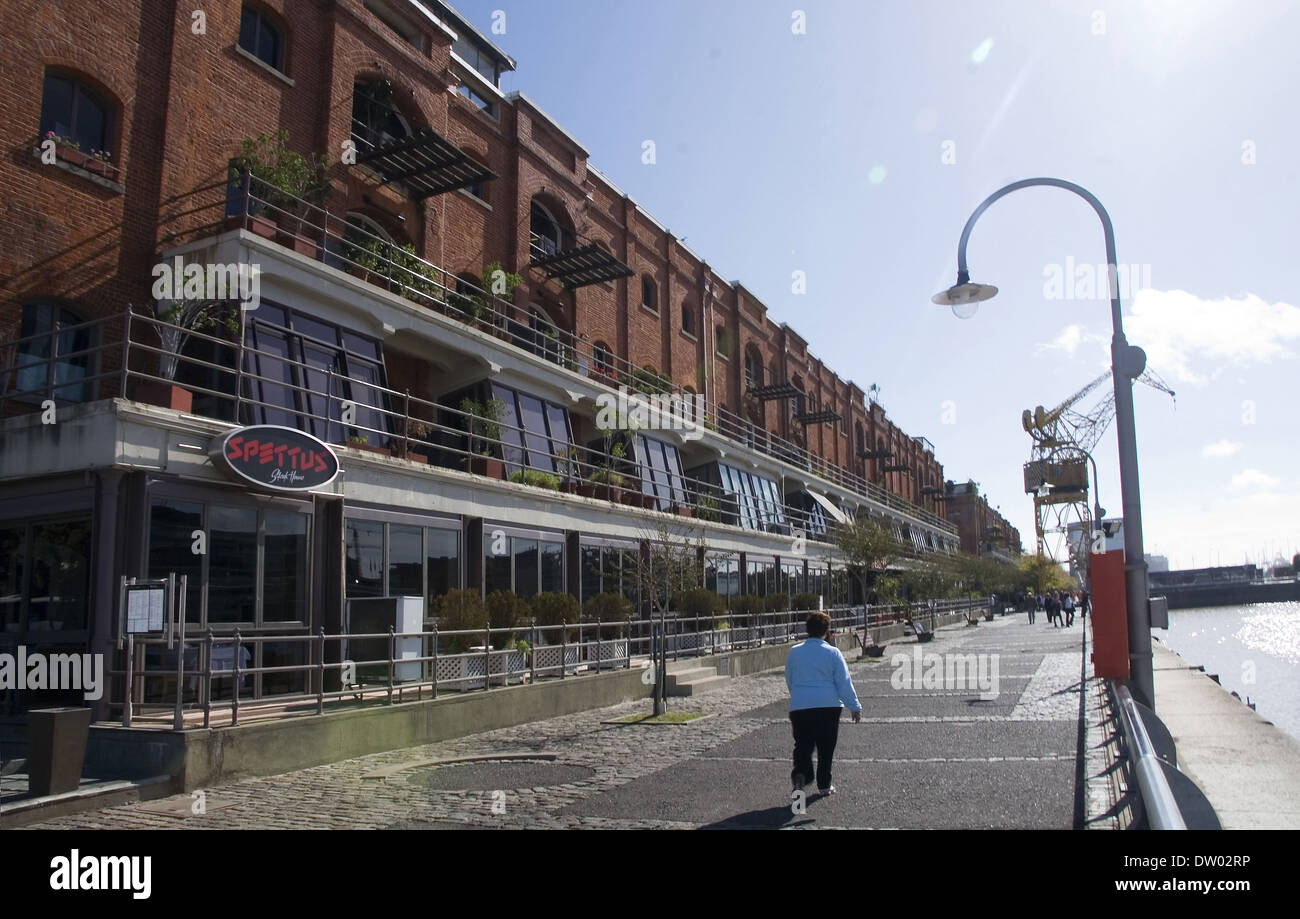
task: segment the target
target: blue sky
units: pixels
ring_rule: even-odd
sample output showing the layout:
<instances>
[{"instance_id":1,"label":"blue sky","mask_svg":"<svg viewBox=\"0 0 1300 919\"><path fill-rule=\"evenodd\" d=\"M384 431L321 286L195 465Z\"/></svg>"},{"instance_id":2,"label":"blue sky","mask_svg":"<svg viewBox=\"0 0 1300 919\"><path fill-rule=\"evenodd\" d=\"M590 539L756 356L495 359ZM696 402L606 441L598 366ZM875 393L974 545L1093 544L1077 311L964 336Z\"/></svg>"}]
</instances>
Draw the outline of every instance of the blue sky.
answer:
<instances>
[{"instance_id":1,"label":"blue sky","mask_svg":"<svg viewBox=\"0 0 1300 919\"><path fill-rule=\"evenodd\" d=\"M1143 266L1124 300L1126 331L1179 397L1138 387L1136 405L1147 552L1167 554L1175 566L1236 563L1300 551L1300 473L1297 469L1300 312L1293 270L1300 199L1300 123L1293 104L1300 81L1300 6L1279 2L1013 0L1009 2L678 0L460 0L456 7L488 35L497 9L504 12L506 32L492 37L520 63L501 86L526 93L591 151L591 162L725 276L742 282L809 341L812 352L864 388L875 382L889 415L912 434L930 438L949 479L975 479L1033 546L1033 510L1021 479L1031 443L1020 427L1021 409L1057 403L1107 368L1110 318L1106 299L1048 297L1050 267L1105 263L1100 223L1084 202L1061 190L1029 188L1000 201L980 220L968 247L972 277L1001 287L1001 294L964 322L928 299L954 281L956 240L968 214L986 195L1010 181L1046 174L1092 189L1114 218L1120 263ZM1120 504L1113 424L1097 449L1102 503L1118 516ZM794 271L806 272L807 294L791 293ZM656 163L642 164L643 141L655 141ZM795 11L804 13L805 34L795 34Z\"/></svg>"}]
</instances>

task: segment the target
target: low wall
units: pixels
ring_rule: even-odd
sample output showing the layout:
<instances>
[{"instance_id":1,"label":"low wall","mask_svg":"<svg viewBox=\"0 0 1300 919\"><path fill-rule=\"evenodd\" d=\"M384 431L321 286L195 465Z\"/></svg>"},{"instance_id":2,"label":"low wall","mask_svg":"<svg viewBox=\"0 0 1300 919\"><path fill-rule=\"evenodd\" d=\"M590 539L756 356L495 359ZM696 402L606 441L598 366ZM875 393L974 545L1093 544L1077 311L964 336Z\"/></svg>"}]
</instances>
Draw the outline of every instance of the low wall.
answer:
<instances>
[{"instance_id":1,"label":"low wall","mask_svg":"<svg viewBox=\"0 0 1300 919\"><path fill-rule=\"evenodd\" d=\"M272 775L374 753L416 746L651 697L652 686L642 681L643 671L637 668L467 693L443 693L436 699L374 706L216 728L180 732L101 725L92 725L86 759L93 774L137 779L162 775L173 776L177 792L208 788L254 776ZM690 659L702 666L715 666L735 677L783 667L790 645L779 644ZM904 626L893 625L871 629L877 644L903 637ZM841 633L836 642L850 659L859 652L855 633ZM962 620L962 614L938 617L938 626Z\"/></svg>"}]
</instances>

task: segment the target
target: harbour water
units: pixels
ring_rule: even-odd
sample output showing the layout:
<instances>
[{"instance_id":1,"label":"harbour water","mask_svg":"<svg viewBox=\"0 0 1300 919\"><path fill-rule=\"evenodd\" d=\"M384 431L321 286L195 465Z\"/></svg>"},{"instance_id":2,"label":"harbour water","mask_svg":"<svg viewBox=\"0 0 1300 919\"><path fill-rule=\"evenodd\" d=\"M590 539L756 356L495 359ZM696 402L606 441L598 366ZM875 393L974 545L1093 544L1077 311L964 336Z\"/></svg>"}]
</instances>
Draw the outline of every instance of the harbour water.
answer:
<instances>
[{"instance_id":1,"label":"harbour water","mask_svg":"<svg viewBox=\"0 0 1300 919\"><path fill-rule=\"evenodd\" d=\"M1300 603L1287 602L1170 611L1168 632L1153 632L1192 666L1203 665L1207 672L1218 674L1222 685L1255 703L1257 712L1294 738L1300 739Z\"/></svg>"}]
</instances>

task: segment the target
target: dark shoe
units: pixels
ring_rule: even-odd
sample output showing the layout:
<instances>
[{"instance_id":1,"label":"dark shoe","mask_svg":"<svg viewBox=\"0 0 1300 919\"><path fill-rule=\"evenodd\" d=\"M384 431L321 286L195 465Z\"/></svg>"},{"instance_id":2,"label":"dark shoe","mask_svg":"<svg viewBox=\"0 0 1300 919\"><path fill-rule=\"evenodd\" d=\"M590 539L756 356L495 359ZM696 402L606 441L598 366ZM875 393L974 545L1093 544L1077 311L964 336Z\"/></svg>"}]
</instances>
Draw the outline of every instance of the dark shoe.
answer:
<instances>
[{"instance_id":1,"label":"dark shoe","mask_svg":"<svg viewBox=\"0 0 1300 919\"><path fill-rule=\"evenodd\" d=\"M792 779L792 792L799 791L803 789L808 783L802 774L795 773Z\"/></svg>"},{"instance_id":2,"label":"dark shoe","mask_svg":"<svg viewBox=\"0 0 1300 919\"><path fill-rule=\"evenodd\" d=\"M824 789L818 789L818 793L824 796L828 796L836 794L837 792L836 788L833 785L828 788Z\"/></svg>"}]
</instances>

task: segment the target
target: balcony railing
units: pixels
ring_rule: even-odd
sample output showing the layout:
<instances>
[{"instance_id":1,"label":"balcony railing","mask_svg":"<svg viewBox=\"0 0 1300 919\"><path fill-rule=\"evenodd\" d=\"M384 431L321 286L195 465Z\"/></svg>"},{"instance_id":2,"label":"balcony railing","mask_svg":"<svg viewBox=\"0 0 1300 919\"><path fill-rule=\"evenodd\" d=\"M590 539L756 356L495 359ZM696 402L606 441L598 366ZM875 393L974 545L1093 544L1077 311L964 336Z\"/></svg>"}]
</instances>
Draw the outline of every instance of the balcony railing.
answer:
<instances>
[{"instance_id":1,"label":"balcony railing","mask_svg":"<svg viewBox=\"0 0 1300 919\"><path fill-rule=\"evenodd\" d=\"M623 387L646 394L674 395L694 400L696 396L647 368L640 368L619 356L595 349L595 343L566 330L539 323L518 306L468 282L381 237L346 221L345 217L283 193L245 173L237 197L227 205L226 227L239 226L280 242L379 287L613 389ZM940 516L901 497L875 483L759 426L715 403L705 401L703 425L711 431L854 494L867 501L896 511L955 537L956 527Z\"/></svg>"}]
</instances>

